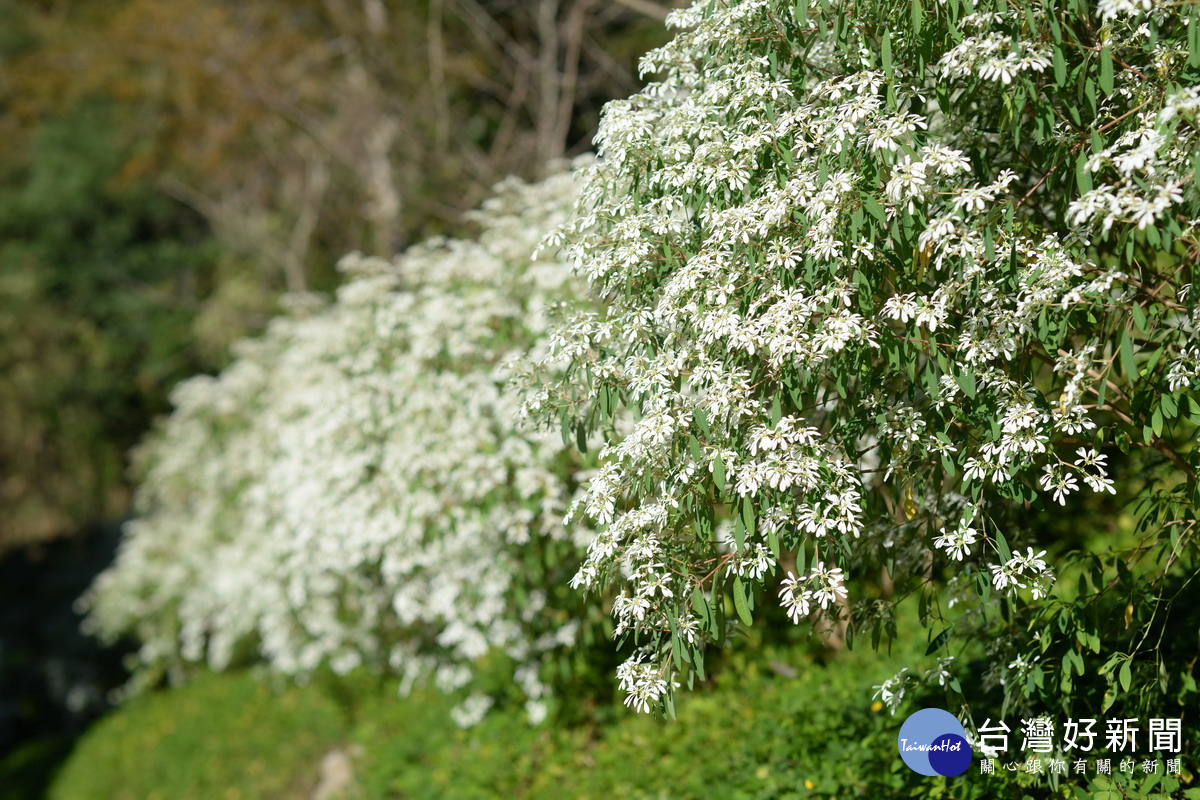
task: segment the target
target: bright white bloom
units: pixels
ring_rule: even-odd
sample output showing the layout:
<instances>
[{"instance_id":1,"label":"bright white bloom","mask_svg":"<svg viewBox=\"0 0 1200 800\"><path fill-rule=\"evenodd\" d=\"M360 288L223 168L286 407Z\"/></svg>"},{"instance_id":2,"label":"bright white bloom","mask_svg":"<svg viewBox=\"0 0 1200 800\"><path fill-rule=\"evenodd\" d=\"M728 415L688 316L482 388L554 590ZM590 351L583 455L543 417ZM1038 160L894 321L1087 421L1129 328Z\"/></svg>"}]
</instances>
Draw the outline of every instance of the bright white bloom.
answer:
<instances>
[{"instance_id":1,"label":"bright white bloom","mask_svg":"<svg viewBox=\"0 0 1200 800\"><path fill-rule=\"evenodd\" d=\"M958 561L962 561L971 551L971 546L977 541L977 533L972 527L960 526L949 532L944 528L940 529L940 535L935 541L936 547L946 550L948 556Z\"/></svg>"},{"instance_id":2,"label":"bright white bloom","mask_svg":"<svg viewBox=\"0 0 1200 800\"><path fill-rule=\"evenodd\" d=\"M902 669L883 683L872 687L876 690L873 699L879 699L888 707L891 714L895 714L902 702L906 693L909 676L907 667Z\"/></svg>"},{"instance_id":3,"label":"bright white bloom","mask_svg":"<svg viewBox=\"0 0 1200 800\"><path fill-rule=\"evenodd\" d=\"M689 603L701 622L686 644L689 656L725 635L700 598L733 593L742 621L749 615L747 583L760 583L787 551L821 563L821 574L787 575L779 599L793 621L849 600L840 572L882 543L904 576L924 574L928 531L944 524L933 545L953 561L975 560L984 530L1033 484L1060 505L1081 489L1115 491L1099 457L1067 464L1070 451L1097 443L1098 418L1137 439L1141 420L1131 419L1121 334L1129 331L1148 385L1190 388L1200 371L1195 327L1182 284L1147 256L1167 240L1176 254L1195 242L1193 155L1200 146L1200 90L1180 80L1186 59L1115 17L1145 4L1105 2L1095 28L1108 53L1139 62L1138 69L1101 60L1095 51L1057 47L1039 26L1049 12L1042 7L926 16L933 39L865 17L859 5L728 0L671 16L687 28L643 62L659 77L636 95L607 105L596 141L600 157L583 177L580 202L558 237L606 308L565 319L541 367L569 365L567 377L537 386L529 403L554 430L605 432L598 466L573 517L602 528L575 583L612 591L620 632L635 634L664 677L690 671L672 622ZM1112 86L1067 116L1017 101L1112 64ZM995 589L1044 596L1054 577L1039 556L989 566ZM1181 28L1187 12L1165 5L1154 12L1158 33ZM978 503L979 517L948 524L966 496ZM661 547L651 556L636 545L649 533ZM1143 348L1162 345L1160 361L1140 357ZM853 30L852 47L826 32Z\"/></svg>"},{"instance_id":4,"label":"bright white bloom","mask_svg":"<svg viewBox=\"0 0 1200 800\"><path fill-rule=\"evenodd\" d=\"M362 664L392 669L407 685L433 673L442 689L457 689L469 682L473 663L490 651L502 652L535 675L545 652L572 644L579 621L566 622L541 585L522 579L525 552L555 540L565 554L589 540L587 529L567 530L560 521L572 499L568 471L554 465L565 448L560 437L517 428L522 391L506 385L513 372L505 363L541 347L553 304L573 294L568 269L553 260L530 260L537 238L563 219L575 190L572 175L559 175L536 187L510 183L475 216L482 232L475 241L433 240L391 261L350 256L340 264L348 278L332 303L292 302L298 310L273 322L262 337L238 344L234 362L221 375L185 381L174 393L175 411L138 453L144 480L117 561L96 583L88 597L91 624L109 637L133 632L143 641L140 657L148 666L188 659L223 669L236 649L253 652L283 673L305 675L325 664L342 673ZM473 696L454 711L459 725L473 724L491 701Z\"/></svg>"},{"instance_id":5,"label":"bright white bloom","mask_svg":"<svg viewBox=\"0 0 1200 800\"><path fill-rule=\"evenodd\" d=\"M799 624L801 618L807 617L811 612L811 601L813 597L812 593L806 589L808 581L796 577L790 570L781 584L780 594L782 607L786 609L789 617L793 623Z\"/></svg>"}]
</instances>

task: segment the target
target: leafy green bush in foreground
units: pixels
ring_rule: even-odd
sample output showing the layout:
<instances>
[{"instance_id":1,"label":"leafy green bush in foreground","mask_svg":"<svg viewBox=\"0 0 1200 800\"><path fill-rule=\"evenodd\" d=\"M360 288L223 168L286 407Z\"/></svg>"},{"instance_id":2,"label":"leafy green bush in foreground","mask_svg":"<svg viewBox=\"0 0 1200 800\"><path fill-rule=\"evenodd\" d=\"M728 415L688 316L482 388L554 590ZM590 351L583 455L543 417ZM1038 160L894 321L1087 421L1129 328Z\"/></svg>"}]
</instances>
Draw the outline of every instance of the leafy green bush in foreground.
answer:
<instances>
[{"instance_id":1,"label":"leafy green bush in foreground","mask_svg":"<svg viewBox=\"0 0 1200 800\"><path fill-rule=\"evenodd\" d=\"M581 725L568 726L552 715L553 723L531 728L519 703L501 704L469 730L457 727L448 713L459 698L429 689L397 700L392 683L357 672L349 677L326 676L309 685L275 694L248 672L209 675L181 687L135 699L91 731L68 762L50 796L54 800L93 798L311 798L323 756L334 751L353 754L353 783L339 798L358 800L381 798L760 798L941 797L974 800L1001 798L1200 798L1190 762L1179 780L1166 778L1151 785L1139 774L1134 788L1126 777L1115 795L1093 774L1052 788L1021 772L980 775L976 763L961 778L925 778L907 770L896 756L896 737L907 712L945 703L946 694L908 694L900 712L892 716L869 690L903 664L919 672L936 664L936 655L923 655L924 643L910 640L886 654L865 647L837 653L755 642L753 647L727 649L715 678L679 700L676 721L626 713L618 704L596 707ZM975 672L987 656L977 651L959 653ZM1185 755L1195 751L1195 732L1186 732Z\"/></svg>"},{"instance_id":2,"label":"leafy green bush in foreground","mask_svg":"<svg viewBox=\"0 0 1200 800\"><path fill-rule=\"evenodd\" d=\"M345 734L346 722L336 703L325 694L310 687L273 692L269 686L247 674L202 676L182 690L142 695L93 727L60 772L49 795L54 800L205 800L270 800L308 796L317 783L321 756L336 747Z\"/></svg>"}]
</instances>

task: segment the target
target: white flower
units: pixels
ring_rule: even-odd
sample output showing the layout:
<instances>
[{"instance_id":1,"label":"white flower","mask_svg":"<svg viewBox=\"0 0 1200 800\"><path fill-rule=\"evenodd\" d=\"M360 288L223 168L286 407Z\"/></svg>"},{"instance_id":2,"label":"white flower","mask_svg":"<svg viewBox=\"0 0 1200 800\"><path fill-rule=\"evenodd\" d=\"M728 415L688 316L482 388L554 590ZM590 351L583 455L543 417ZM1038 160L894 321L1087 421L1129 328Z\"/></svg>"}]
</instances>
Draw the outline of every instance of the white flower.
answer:
<instances>
[{"instance_id":1,"label":"white flower","mask_svg":"<svg viewBox=\"0 0 1200 800\"><path fill-rule=\"evenodd\" d=\"M808 582L797 577L789 570L786 576L782 582L779 594L781 599L781 606L786 609L789 617L793 623L798 624L802 618L807 617L811 612L811 602L813 595L803 587Z\"/></svg>"},{"instance_id":2,"label":"white flower","mask_svg":"<svg viewBox=\"0 0 1200 800\"><path fill-rule=\"evenodd\" d=\"M902 668L895 675L881 684L874 686L875 691L873 699L879 699L889 707L890 713L894 714L902 702L907 689L908 675L908 668Z\"/></svg>"},{"instance_id":3,"label":"white flower","mask_svg":"<svg viewBox=\"0 0 1200 800\"><path fill-rule=\"evenodd\" d=\"M305 676L324 666L343 673L360 665L391 669L405 689L425 675L446 692L470 686L474 666L488 652L508 655L518 670L540 663L546 651L571 646L580 619L564 624L542 586L513 566L548 543L579 556L593 534L582 525L570 531L560 522L573 497L571 469L553 464L567 450L560 438L517 426L523 387L509 384L527 348L543 348L549 308L575 293L570 272L562 263L529 258L540 236L559 222L577 192L575 176L556 175L538 186L509 183L474 217L481 235L475 240L438 240L412 248L392 261L353 255L338 264L346 277L335 298L320 304L307 298L256 338L236 344L233 363L219 375L185 381L174 394L175 411L141 449L140 516L128 526L120 556L89 593L90 619L107 637L132 632L144 640L138 654L147 670L182 659L224 668L238 649L256 648L267 665L286 675ZM598 557L622 544L610 539L594 547L572 584L593 586L608 566ZM486 695L472 694L452 712L457 725L474 725L491 703ZM627 612L645 616L650 601L636 596ZM655 583L654 602L666 596L673 584Z\"/></svg>"},{"instance_id":4,"label":"white flower","mask_svg":"<svg viewBox=\"0 0 1200 800\"><path fill-rule=\"evenodd\" d=\"M847 592L843 584L843 571L839 568L827 568L823 561L817 561L810 571L809 578L809 585L813 587L813 596L823 610L838 600L847 597Z\"/></svg>"},{"instance_id":5,"label":"white flower","mask_svg":"<svg viewBox=\"0 0 1200 800\"><path fill-rule=\"evenodd\" d=\"M943 528L939 530L940 535L935 541L935 546L946 550L948 556L961 562L970 552L970 547L977 539L977 533L973 528L961 526L949 533Z\"/></svg>"},{"instance_id":6,"label":"white flower","mask_svg":"<svg viewBox=\"0 0 1200 800\"><path fill-rule=\"evenodd\" d=\"M667 682L655 669L652 663L645 662L645 655L635 655L620 665L617 672L620 689L627 693L623 704L642 713L647 713L655 708L668 689Z\"/></svg>"}]
</instances>

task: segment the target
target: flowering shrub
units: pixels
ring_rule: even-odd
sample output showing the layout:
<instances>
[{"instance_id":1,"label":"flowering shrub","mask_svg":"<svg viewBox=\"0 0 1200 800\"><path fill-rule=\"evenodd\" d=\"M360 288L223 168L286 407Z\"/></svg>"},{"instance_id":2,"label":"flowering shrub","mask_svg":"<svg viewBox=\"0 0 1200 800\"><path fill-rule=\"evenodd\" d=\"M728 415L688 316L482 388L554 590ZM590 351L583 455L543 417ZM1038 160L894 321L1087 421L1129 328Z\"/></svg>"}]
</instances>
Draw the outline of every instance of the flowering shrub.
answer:
<instances>
[{"instance_id":1,"label":"flowering shrub","mask_svg":"<svg viewBox=\"0 0 1200 800\"><path fill-rule=\"evenodd\" d=\"M204 660L218 670L252 650L284 673L304 675L323 665L344 673L360 664L389 665L409 683L431 672L444 690L467 684L472 666L487 654L501 651L516 663L516 680L536 721L545 711L539 667L543 654L573 642L581 623L566 583L589 531L562 526L577 464L557 437L515 429L520 397L504 389L512 360L538 346L555 304L573 293L569 270L553 260L530 260L537 239L563 220L574 195L572 175L562 174L536 186L509 184L477 214L478 241L438 240L413 248L393 262L350 256L341 263L348 279L333 303L294 297L294 313L274 321L262 337L239 344L233 364L217 377L197 377L177 387L174 412L140 451L139 516L129 523L117 563L100 577L87 598L91 625L109 639L130 632L142 641L140 659L148 668ZM455 713L464 726L478 719L492 701L482 694L469 697Z\"/></svg>"},{"instance_id":2,"label":"flowering shrub","mask_svg":"<svg viewBox=\"0 0 1200 800\"><path fill-rule=\"evenodd\" d=\"M1076 502L1081 493L1109 495L1126 479L1145 536L1124 561L1151 564L1159 577L1140 581L1149 599L1180 583L1157 578L1194 569L1200 318L1192 288L1200 245L1200 197L1196 189L1200 45L1195 5L1154 0L1082 2L704 0L670 18L684 32L643 60L643 70L663 76L635 97L608 104L575 217L547 241L567 244L582 273L609 304L606 311L582 313L554 333L544 366L568 370L531 391L525 409L580 433L605 432L599 467L571 512L600 530L572 584L587 590L613 589L617 633L636 648L617 673L633 708L670 710L673 686L704 673L705 649L757 614L769 588L794 622L825 616L824 627L887 632L896 600L922 591L922 619L941 618L925 588L945 575L980 616L1056 593L1054 557L1028 539L1025 510ZM852 593L846 576L876 576L882 566L895 586L891 599ZM1058 620L1064 651L1094 634L1079 614ZM1106 591L1103 567L1079 581L1080 607ZM1133 646L1099 671L1115 689L1117 664L1134 660ZM1025 674L1002 685L1012 693L1043 684ZM637 417L629 427L612 424L622 408ZM947 660L935 678L957 688Z\"/></svg>"}]
</instances>

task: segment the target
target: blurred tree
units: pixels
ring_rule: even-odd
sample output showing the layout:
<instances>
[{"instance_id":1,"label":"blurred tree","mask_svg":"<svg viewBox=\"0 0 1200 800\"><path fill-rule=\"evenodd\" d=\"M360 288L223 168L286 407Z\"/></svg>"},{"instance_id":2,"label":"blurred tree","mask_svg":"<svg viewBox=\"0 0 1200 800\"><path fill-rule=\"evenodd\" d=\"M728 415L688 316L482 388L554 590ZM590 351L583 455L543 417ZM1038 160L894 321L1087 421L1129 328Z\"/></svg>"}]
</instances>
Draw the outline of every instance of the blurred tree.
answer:
<instances>
[{"instance_id":1,"label":"blurred tree","mask_svg":"<svg viewBox=\"0 0 1200 800\"><path fill-rule=\"evenodd\" d=\"M461 213L479 202L493 183L509 173L538 178L548 161L588 148L602 102L633 90L636 56L660 40L666 5L644 0L605 4L594 0L429 0L400 4L369 0L260 0L250 3L163 4L147 0L90 0L70 5L51 3L29 23L45 45L27 51L9 67L35 83L23 108L35 117L100 92L129 105L131 132L147 146L127 168L130 174L153 174L162 189L199 210L228 245L263 268L268 266L290 291L329 284L323 265L352 248L387 255L418 238L455 227Z\"/></svg>"},{"instance_id":2,"label":"blurred tree","mask_svg":"<svg viewBox=\"0 0 1200 800\"><path fill-rule=\"evenodd\" d=\"M0 158L0 337L0 421L0 548L57 534L124 509L123 452L163 407L169 386L185 373L218 366L227 343L262 324L279 292L331 288L336 257L352 249L386 255L425 235L452 231L495 181L510 173L537 178L548 161L587 149L604 100L632 91L637 56L662 40L666 0L425 0L395 4L377 0L214 0L201 4L158 3L151 0L0 0L0 132L8 146Z\"/></svg>"},{"instance_id":3,"label":"blurred tree","mask_svg":"<svg viewBox=\"0 0 1200 800\"><path fill-rule=\"evenodd\" d=\"M43 125L32 141L29 163L0 177L0 391L0 543L12 545L49 536L83 522L122 514L127 501L121 481L124 451L137 440L150 417L165 409L164 387L206 363L192 330L194 310L212 280L215 250L202 219L180 203L168 203L144 182L123 185L117 178L126 155L116 143L111 114L104 106L89 103L69 118Z\"/></svg>"}]
</instances>

